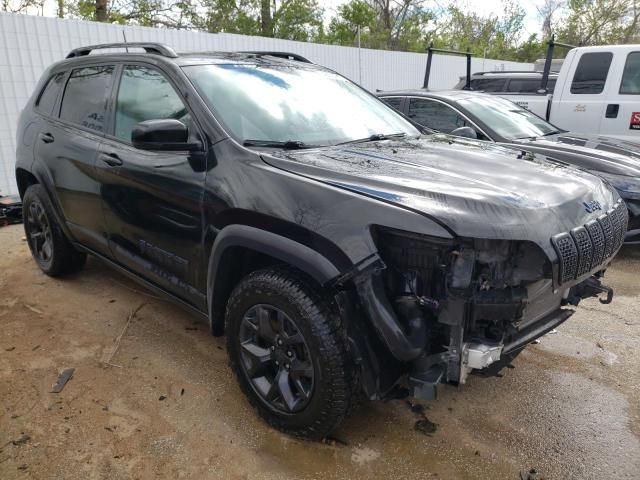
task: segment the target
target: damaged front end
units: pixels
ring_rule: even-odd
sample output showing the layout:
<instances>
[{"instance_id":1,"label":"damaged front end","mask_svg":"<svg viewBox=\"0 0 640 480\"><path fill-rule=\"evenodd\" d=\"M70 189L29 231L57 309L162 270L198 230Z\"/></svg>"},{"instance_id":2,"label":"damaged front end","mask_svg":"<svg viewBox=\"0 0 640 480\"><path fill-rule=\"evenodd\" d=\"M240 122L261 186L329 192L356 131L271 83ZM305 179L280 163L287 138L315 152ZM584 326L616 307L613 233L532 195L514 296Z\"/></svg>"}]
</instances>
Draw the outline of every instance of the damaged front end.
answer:
<instances>
[{"instance_id":1,"label":"damaged front end","mask_svg":"<svg viewBox=\"0 0 640 480\"><path fill-rule=\"evenodd\" d=\"M507 365L525 346L562 323L575 312L568 305L577 305L581 299L605 293L609 302L613 291L601 285L599 272L559 284L558 269L536 243L524 241L465 239L445 240L377 226L372 233L379 252L353 278L360 305L382 343L397 363L404 366L402 373L407 373L411 393L418 398L431 399L436 396L436 385L442 382L462 384L473 369L491 373Z\"/></svg>"}]
</instances>

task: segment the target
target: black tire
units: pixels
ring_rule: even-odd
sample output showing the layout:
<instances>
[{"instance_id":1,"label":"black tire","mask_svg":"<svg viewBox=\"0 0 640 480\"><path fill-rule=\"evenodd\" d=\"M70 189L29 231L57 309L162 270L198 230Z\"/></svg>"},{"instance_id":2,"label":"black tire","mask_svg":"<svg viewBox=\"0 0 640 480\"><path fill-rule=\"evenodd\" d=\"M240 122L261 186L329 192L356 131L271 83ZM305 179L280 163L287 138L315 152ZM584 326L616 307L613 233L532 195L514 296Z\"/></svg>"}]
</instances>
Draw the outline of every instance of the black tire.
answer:
<instances>
[{"instance_id":1,"label":"black tire","mask_svg":"<svg viewBox=\"0 0 640 480\"><path fill-rule=\"evenodd\" d=\"M42 271L50 276L55 277L80 271L85 266L87 254L79 252L73 247L58 224L48 197L41 185L35 184L28 187L23 198L23 220L26 238L33 257Z\"/></svg>"},{"instance_id":2,"label":"black tire","mask_svg":"<svg viewBox=\"0 0 640 480\"><path fill-rule=\"evenodd\" d=\"M243 279L233 291L227 304L225 322L228 351L232 367L238 379L241 388L260 415L272 426L288 434L314 440L318 440L326 436L337 427L348 413L356 397L357 384L354 365L348 350L346 335L339 315L328 298L323 298L305 277L293 270L281 268L253 272ZM271 324L281 325L275 334L287 339L283 348L288 351L286 343L294 337L298 340L293 362L286 366L289 371L282 387L276 387L279 392L288 387L297 397L291 408L282 393L273 400L268 400L257 385L259 380L273 378L272 387L276 384L282 369L275 360L270 363L261 359L258 364L264 376L252 380L247 363L247 344L263 340L257 329L252 331L251 316L256 311L256 318L262 318L263 308L267 309ZM303 376L294 377L295 362L301 365L313 366L312 379ZM273 358L287 359L283 352L278 353L277 347L264 347L272 350ZM254 334L253 338L241 343L247 331ZM295 334L296 330L301 334L303 341ZM310 392L300 394L307 386ZM305 382L305 388L298 387ZM257 327L261 323L255 319Z\"/></svg>"}]
</instances>

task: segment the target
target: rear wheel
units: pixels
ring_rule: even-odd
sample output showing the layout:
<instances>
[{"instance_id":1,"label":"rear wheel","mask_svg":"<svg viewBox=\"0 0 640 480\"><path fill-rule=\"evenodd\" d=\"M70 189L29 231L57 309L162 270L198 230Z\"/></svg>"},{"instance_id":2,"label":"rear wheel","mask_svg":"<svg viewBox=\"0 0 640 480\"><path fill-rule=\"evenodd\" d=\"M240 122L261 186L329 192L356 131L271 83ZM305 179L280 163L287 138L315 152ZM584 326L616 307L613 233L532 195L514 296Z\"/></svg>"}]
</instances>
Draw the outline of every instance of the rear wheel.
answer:
<instances>
[{"instance_id":1,"label":"rear wheel","mask_svg":"<svg viewBox=\"0 0 640 480\"><path fill-rule=\"evenodd\" d=\"M232 366L242 389L261 416L273 426L287 433L318 440L330 433L345 417L355 396L353 364L347 349L346 338L338 314L332 309L330 300L319 295L307 280L292 270L274 269L254 272L243 279L233 292L227 305L226 322L227 343Z\"/></svg>"},{"instance_id":2,"label":"rear wheel","mask_svg":"<svg viewBox=\"0 0 640 480\"><path fill-rule=\"evenodd\" d=\"M50 202L40 184L30 185L25 194L23 200L23 219L26 238L33 257L42 271L51 276L57 276L80 271L86 262L86 254L76 251L68 240L57 223Z\"/></svg>"}]
</instances>

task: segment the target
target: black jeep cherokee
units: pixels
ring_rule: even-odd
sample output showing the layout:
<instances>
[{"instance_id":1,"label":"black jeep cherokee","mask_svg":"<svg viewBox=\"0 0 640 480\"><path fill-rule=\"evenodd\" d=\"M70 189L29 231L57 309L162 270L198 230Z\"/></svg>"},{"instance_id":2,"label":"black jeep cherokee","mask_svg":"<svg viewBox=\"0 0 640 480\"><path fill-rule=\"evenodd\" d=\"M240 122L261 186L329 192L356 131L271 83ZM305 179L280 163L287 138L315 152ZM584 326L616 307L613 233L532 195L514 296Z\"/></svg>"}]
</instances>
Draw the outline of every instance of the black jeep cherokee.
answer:
<instances>
[{"instance_id":1,"label":"black jeep cherokee","mask_svg":"<svg viewBox=\"0 0 640 480\"><path fill-rule=\"evenodd\" d=\"M105 46L81 48L47 70L19 120L16 176L23 202L26 235L35 261L46 274L56 276L81 270L88 252L209 320L212 334L226 334L230 361L244 392L267 422L287 432L312 438L323 437L339 424L360 392L370 399L381 398L402 384L419 398L433 398L438 382L462 384L473 369L494 369L507 363L529 343L566 320L582 298L611 292L597 280L622 244L628 215L617 194L593 175L545 162L533 154L514 162L521 153L483 143L441 135L422 135L413 124L369 93L334 72L289 55L252 53L178 54L158 44L129 44L130 53L88 54Z\"/></svg>"}]
</instances>

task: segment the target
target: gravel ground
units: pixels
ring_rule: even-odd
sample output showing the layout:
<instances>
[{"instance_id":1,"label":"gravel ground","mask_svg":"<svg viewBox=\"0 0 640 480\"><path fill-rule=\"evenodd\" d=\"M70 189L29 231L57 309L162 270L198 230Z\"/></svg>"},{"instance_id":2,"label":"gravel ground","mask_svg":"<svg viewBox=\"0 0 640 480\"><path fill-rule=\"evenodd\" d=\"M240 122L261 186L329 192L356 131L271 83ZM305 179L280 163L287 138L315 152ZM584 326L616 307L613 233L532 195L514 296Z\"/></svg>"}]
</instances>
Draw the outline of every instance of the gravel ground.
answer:
<instances>
[{"instance_id":1,"label":"gravel ground","mask_svg":"<svg viewBox=\"0 0 640 480\"><path fill-rule=\"evenodd\" d=\"M42 274L31 260L20 226L0 228L0 478L113 479L199 479L386 478L473 479L638 479L640 466L640 303L637 291L640 277L640 247L623 249L606 275L607 283L617 290L613 305L601 305L595 300L585 301L569 321L520 355L500 379L472 376L463 388L443 387L436 402L422 402L423 411L403 400L366 403L350 417L328 443L313 443L296 440L269 429L247 405L228 366L223 339L213 338L190 314L141 290L138 286L91 258L83 273L57 281ZM49 393L60 371L72 367L76 371L61 393ZM438 426L430 436L415 429L415 422L425 417ZM130 322L115 354L113 349L133 310L141 308Z\"/></svg>"}]
</instances>

